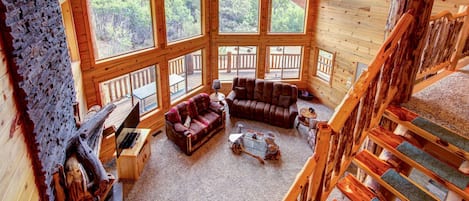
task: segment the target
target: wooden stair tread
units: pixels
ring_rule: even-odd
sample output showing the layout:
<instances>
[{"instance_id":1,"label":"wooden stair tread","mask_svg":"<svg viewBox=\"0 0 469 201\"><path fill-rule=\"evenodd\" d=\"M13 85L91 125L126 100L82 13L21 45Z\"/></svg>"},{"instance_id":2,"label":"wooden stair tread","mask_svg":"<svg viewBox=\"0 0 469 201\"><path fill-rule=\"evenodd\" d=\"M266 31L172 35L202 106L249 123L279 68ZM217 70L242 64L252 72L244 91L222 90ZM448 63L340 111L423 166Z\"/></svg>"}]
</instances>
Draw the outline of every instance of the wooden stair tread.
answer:
<instances>
[{"instance_id":1,"label":"wooden stair tread","mask_svg":"<svg viewBox=\"0 0 469 201\"><path fill-rule=\"evenodd\" d=\"M352 175L350 173L346 176L337 183L337 186L350 200L355 201L377 201L379 200L375 193L365 186Z\"/></svg>"},{"instance_id":2,"label":"wooden stair tread","mask_svg":"<svg viewBox=\"0 0 469 201\"><path fill-rule=\"evenodd\" d=\"M413 184L407 177L403 176L398 173L389 165L386 162L382 161L368 151L364 150L356 155L353 161L356 165L362 169L375 180L381 185L387 189L398 197L402 200L439 200L432 195L427 191L418 186Z\"/></svg>"},{"instance_id":3,"label":"wooden stair tread","mask_svg":"<svg viewBox=\"0 0 469 201\"><path fill-rule=\"evenodd\" d=\"M404 126L413 132L433 143L438 145L460 157L469 160L469 139L466 138L453 132L430 121L418 116L418 115L404 108L395 106L388 106L384 114L385 117L395 122Z\"/></svg>"},{"instance_id":4,"label":"wooden stair tread","mask_svg":"<svg viewBox=\"0 0 469 201\"><path fill-rule=\"evenodd\" d=\"M380 127L379 127L369 131L369 137L380 146L386 149L408 164L418 169L425 174L439 182L449 189L455 191L467 199L469 198L469 193L463 191L468 191L467 186L469 182L469 176L462 173L444 163L406 141L403 137L396 135L391 132Z\"/></svg>"}]
</instances>

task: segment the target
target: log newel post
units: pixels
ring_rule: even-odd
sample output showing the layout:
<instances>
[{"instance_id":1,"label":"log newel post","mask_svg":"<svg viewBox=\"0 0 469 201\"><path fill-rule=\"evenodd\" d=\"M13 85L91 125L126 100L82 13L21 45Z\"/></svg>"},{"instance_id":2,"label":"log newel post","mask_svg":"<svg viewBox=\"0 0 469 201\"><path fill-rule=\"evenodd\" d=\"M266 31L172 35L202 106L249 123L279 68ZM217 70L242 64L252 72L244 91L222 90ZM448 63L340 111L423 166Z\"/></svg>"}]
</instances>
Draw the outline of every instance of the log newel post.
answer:
<instances>
[{"instance_id":1,"label":"log newel post","mask_svg":"<svg viewBox=\"0 0 469 201\"><path fill-rule=\"evenodd\" d=\"M402 16L404 12L410 11L415 19L413 25L410 29L409 41L405 45L402 51L406 52L401 58L405 60L402 67L403 71L400 83L398 87L398 91L392 103L399 104L409 101L410 97L411 97L415 79L417 74L420 61L424 46L424 39L427 32L434 0L395 0L391 2L391 10L398 10L395 14L397 16ZM388 19L388 22L393 21ZM394 6L397 9L393 9Z\"/></svg>"},{"instance_id":2,"label":"log newel post","mask_svg":"<svg viewBox=\"0 0 469 201\"><path fill-rule=\"evenodd\" d=\"M468 37L469 37L469 6L465 6L465 7L463 12L467 14L464 18L464 22L458 37L457 39L457 43L455 46L455 52L451 55L450 65L448 70L454 71L456 69L459 59L464 56L463 55L464 46L466 45Z\"/></svg>"}]
</instances>

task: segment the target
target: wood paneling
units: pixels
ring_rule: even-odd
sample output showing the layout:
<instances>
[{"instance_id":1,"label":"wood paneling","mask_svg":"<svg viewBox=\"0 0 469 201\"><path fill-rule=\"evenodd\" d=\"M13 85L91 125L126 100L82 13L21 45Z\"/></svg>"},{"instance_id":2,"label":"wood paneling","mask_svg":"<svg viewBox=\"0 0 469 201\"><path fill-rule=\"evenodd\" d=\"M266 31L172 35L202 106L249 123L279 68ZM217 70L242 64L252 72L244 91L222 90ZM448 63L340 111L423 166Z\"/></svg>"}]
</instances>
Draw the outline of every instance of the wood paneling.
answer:
<instances>
[{"instance_id":1,"label":"wood paneling","mask_svg":"<svg viewBox=\"0 0 469 201\"><path fill-rule=\"evenodd\" d=\"M35 183L35 179L33 169L26 145L23 132L20 127L21 121L18 117L20 115L17 110L14 95L14 91L13 87L5 59L5 53L3 47L0 47L0 113L3 115L0 115L0 157L2 161L0 164L0 187L0 200L38 200L39 196L39 193Z\"/></svg>"},{"instance_id":2,"label":"wood paneling","mask_svg":"<svg viewBox=\"0 0 469 201\"><path fill-rule=\"evenodd\" d=\"M311 47L312 50L318 48L331 52L335 52L335 60L332 80L330 85L319 79L315 76L316 68L316 58L317 51L311 51L310 56L310 71L307 82L310 90L325 104L334 108L341 101L349 87L353 84L357 63L359 62L368 64L374 57L380 46L384 40L384 30L387 17L389 2L383 0L379 1L365 0L348 1L336 0L323 0L316 4L313 10L312 17L316 19Z\"/></svg>"}]
</instances>

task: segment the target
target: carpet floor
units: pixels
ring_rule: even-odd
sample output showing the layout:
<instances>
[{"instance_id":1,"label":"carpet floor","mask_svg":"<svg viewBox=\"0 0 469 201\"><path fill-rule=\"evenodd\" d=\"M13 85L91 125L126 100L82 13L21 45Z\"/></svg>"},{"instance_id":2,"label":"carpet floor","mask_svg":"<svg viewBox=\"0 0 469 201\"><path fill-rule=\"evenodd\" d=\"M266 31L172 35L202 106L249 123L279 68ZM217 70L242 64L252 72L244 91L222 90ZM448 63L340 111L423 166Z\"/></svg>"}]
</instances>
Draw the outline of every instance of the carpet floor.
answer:
<instances>
[{"instance_id":1,"label":"carpet floor","mask_svg":"<svg viewBox=\"0 0 469 201\"><path fill-rule=\"evenodd\" d=\"M469 80L469 66L466 66L436 82L419 92L413 95L410 101L403 106L415 112L425 118L451 130L469 139L469 86L468 88Z\"/></svg>"},{"instance_id":2,"label":"carpet floor","mask_svg":"<svg viewBox=\"0 0 469 201\"><path fill-rule=\"evenodd\" d=\"M251 201L262 200L281 200L295 179L296 175L302 168L307 159L314 152L307 142L308 127L300 125L298 129L286 129L273 126L260 122L231 117L227 112L226 128L217 134L191 156L184 155L173 142L168 140L164 131L151 139L151 158L146 165L140 178L134 182L119 182L123 192L123 198L130 201L155 200L175 201L196 200L211 200L215 201L230 200L247 200ZM281 159L277 161L268 161L263 165L256 159L246 154L236 155L229 149L228 137L233 127L240 122L246 128L251 128L263 132L271 131L276 137L276 142L279 146L281 151ZM318 120L325 120L329 119L333 111L317 102L298 100L298 108L307 107L314 107L318 115Z\"/></svg>"}]
</instances>

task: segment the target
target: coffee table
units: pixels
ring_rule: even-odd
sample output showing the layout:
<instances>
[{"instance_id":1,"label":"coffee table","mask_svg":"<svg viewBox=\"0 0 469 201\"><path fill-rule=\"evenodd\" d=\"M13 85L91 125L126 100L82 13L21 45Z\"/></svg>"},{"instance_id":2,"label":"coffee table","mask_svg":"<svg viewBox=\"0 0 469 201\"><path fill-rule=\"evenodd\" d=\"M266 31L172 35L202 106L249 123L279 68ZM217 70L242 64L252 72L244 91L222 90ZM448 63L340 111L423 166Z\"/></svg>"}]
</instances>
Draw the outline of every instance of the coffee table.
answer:
<instances>
[{"instance_id":1,"label":"coffee table","mask_svg":"<svg viewBox=\"0 0 469 201\"><path fill-rule=\"evenodd\" d=\"M255 130L251 129L244 129L238 125L237 133L230 134L229 139L231 149L234 153L239 154L243 152L256 158L262 163L264 163L263 159L264 160L278 160L280 157L280 151L279 147L275 142L275 137L273 133L269 132L265 134Z\"/></svg>"}]
</instances>

